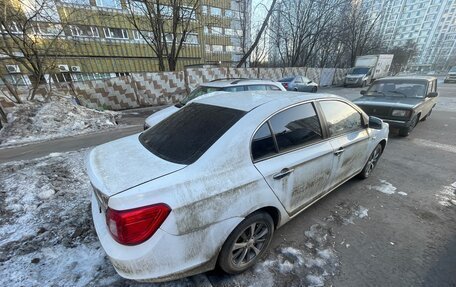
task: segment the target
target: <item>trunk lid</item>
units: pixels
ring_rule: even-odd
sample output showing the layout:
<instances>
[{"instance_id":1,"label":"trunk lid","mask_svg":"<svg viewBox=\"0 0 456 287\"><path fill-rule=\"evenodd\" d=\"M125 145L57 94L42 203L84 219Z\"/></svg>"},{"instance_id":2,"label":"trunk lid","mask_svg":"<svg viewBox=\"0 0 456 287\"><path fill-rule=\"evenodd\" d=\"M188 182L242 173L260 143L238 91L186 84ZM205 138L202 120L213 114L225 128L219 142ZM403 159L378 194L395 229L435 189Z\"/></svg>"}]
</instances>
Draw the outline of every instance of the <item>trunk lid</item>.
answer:
<instances>
[{"instance_id":1,"label":"trunk lid","mask_svg":"<svg viewBox=\"0 0 456 287\"><path fill-rule=\"evenodd\" d=\"M95 189L101 191L104 195L109 197L113 195L144 183L177 171L186 167L186 165L178 164L167 161L158 157L145 148L140 142L138 138L139 134L134 135L119 139L96 147L90 152L88 157L87 168L90 180Z\"/></svg>"}]
</instances>

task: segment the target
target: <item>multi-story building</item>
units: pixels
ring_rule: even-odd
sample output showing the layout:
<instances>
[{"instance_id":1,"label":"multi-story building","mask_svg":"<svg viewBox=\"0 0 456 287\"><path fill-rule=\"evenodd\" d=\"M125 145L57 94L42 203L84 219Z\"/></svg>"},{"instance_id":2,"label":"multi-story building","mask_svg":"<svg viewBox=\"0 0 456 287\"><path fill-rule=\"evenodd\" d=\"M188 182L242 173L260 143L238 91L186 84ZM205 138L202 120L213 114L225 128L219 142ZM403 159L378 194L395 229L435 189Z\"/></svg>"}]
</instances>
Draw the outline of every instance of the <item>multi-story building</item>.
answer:
<instances>
[{"instance_id":1,"label":"multi-story building","mask_svg":"<svg viewBox=\"0 0 456 287\"><path fill-rule=\"evenodd\" d=\"M383 44L388 48L404 45L408 41L416 42L418 54L413 60L409 68L422 71L431 70L446 70L450 66L456 64L456 0L366 0L372 2L372 13L376 14L380 14L380 22L379 27Z\"/></svg>"},{"instance_id":2,"label":"multi-story building","mask_svg":"<svg viewBox=\"0 0 456 287\"><path fill-rule=\"evenodd\" d=\"M38 17L35 31L37 38L47 39L58 36L65 44L55 60L60 72L52 76L55 81L73 81L105 78L125 75L129 73L146 72L154 72L159 70L157 56L138 31L126 17L129 13L128 7L134 1L122 0L45 0L54 2L49 7L53 7L53 23L40 21ZM249 37L251 4L250 0L245 1L233 0L197 0L196 10L192 17L192 31L186 38L177 65L177 71L188 65L220 64L231 65L239 61L242 51L241 38L245 36ZM26 73L25 69L0 52L0 73L12 79L14 74ZM61 32L58 28L64 18L66 22L71 21L71 25L66 25ZM241 25L245 20L249 21L246 26ZM16 33L21 33L19 26ZM18 24L10 23L11 27ZM189 0L193 5L195 0ZM247 27L247 32L241 27ZM12 2L21 0L8 0ZM5 40L1 37L0 42Z\"/></svg>"}]
</instances>

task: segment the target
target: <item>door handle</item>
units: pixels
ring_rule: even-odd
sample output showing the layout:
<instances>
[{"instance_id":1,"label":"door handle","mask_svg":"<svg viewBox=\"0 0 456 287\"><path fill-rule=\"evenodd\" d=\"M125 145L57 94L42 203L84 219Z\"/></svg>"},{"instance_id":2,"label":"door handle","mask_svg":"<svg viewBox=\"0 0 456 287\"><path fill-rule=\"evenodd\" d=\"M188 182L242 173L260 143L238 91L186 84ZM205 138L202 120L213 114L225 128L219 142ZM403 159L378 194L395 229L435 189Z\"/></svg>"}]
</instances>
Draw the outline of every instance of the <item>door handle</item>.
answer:
<instances>
[{"instance_id":1,"label":"door handle","mask_svg":"<svg viewBox=\"0 0 456 287\"><path fill-rule=\"evenodd\" d=\"M284 177L289 175L290 174L295 170L293 169L286 168L282 169L279 173L273 175L273 179L274 179L278 180Z\"/></svg>"},{"instance_id":2,"label":"door handle","mask_svg":"<svg viewBox=\"0 0 456 287\"><path fill-rule=\"evenodd\" d=\"M334 155L338 156L342 154L345 150L343 147L341 147L336 151L335 150Z\"/></svg>"}]
</instances>

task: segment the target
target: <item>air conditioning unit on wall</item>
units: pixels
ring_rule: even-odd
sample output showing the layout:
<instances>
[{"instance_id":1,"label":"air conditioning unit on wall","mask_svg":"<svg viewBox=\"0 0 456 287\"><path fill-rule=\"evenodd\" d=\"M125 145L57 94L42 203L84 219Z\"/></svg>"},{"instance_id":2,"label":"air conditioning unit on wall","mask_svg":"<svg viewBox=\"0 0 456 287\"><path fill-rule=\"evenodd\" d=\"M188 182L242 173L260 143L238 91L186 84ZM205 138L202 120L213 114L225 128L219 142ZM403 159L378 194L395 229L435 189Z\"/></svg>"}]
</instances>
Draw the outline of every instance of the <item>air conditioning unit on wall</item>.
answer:
<instances>
[{"instance_id":1,"label":"air conditioning unit on wall","mask_svg":"<svg viewBox=\"0 0 456 287\"><path fill-rule=\"evenodd\" d=\"M59 71L62 72L69 72L69 66L67 65L58 65Z\"/></svg>"},{"instance_id":2,"label":"air conditioning unit on wall","mask_svg":"<svg viewBox=\"0 0 456 287\"><path fill-rule=\"evenodd\" d=\"M20 73L20 70L18 65L6 65L7 71L10 73Z\"/></svg>"},{"instance_id":3,"label":"air conditioning unit on wall","mask_svg":"<svg viewBox=\"0 0 456 287\"><path fill-rule=\"evenodd\" d=\"M71 66L71 71L74 72L81 72L81 70L80 66Z\"/></svg>"}]
</instances>

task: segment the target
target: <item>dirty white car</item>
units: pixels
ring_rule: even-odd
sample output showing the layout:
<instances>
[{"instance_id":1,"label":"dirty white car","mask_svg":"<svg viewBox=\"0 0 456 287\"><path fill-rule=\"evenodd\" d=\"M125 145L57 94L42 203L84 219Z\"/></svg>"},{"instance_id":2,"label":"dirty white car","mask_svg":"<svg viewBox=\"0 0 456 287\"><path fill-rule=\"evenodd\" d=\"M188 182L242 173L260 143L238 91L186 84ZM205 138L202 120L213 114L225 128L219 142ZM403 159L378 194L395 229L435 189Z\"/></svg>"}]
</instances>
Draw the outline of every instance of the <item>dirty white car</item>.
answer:
<instances>
[{"instance_id":1,"label":"dirty white car","mask_svg":"<svg viewBox=\"0 0 456 287\"><path fill-rule=\"evenodd\" d=\"M146 119L144 125L144 129L151 127L173 114L190 102L201 96L224 92L258 91L286 91L286 90L281 83L269 80L253 79L245 79L241 78L239 79L218 79L210 82L204 83L200 85L181 101L176 104L163 109L154 113L147 118Z\"/></svg>"},{"instance_id":2,"label":"dirty white car","mask_svg":"<svg viewBox=\"0 0 456 287\"><path fill-rule=\"evenodd\" d=\"M387 143L388 125L377 118L369 117L355 105L345 99L331 95L288 92L241 92L198 99L184 107L168 118L140 134L127 137L96 147L89 154L88 171L94 190L92 201L93 220L101 243L118 273L126 278L142 281L165 281L187 276L213 269L217 264L227 273L239 273L250 267L265 254L271 241L274 231L318 200L354 176L365 178L370 175Z\"/></svg>"}]
</instances>

